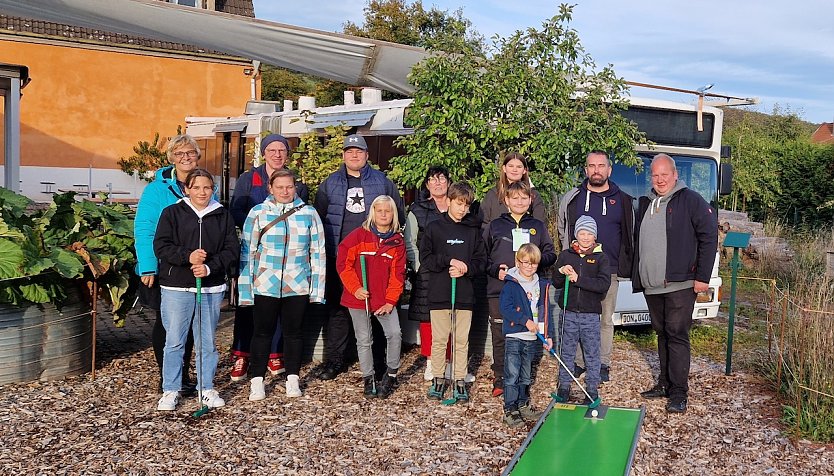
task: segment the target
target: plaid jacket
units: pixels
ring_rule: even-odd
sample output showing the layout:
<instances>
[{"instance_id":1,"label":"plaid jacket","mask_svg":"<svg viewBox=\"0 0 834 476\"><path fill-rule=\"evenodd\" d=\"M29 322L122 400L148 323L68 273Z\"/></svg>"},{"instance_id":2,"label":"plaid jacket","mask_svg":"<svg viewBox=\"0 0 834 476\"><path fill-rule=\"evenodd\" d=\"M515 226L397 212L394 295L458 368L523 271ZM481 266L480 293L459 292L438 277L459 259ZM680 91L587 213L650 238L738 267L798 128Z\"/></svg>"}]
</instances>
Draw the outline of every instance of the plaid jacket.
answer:
<instances>
[{"instance_id":1,"label":"plaid jacket","mask_svg":"<svg viewBox=\"0 0 834 476\"><path fill-rule=\"evenodd\" d=\"M298 196L291 204L276 204L271 196L250 211L244 223L241 250L241 269L238 281L239 305L254 305L254 295L278 297L309 295L311 302L324 303L326 261L323 225L315 209L307 205L272 227L262 238L260 232L267 224L291 208L305 204ZM260 245L254 249L260 239Z\"/></svg>"}]
</instances>

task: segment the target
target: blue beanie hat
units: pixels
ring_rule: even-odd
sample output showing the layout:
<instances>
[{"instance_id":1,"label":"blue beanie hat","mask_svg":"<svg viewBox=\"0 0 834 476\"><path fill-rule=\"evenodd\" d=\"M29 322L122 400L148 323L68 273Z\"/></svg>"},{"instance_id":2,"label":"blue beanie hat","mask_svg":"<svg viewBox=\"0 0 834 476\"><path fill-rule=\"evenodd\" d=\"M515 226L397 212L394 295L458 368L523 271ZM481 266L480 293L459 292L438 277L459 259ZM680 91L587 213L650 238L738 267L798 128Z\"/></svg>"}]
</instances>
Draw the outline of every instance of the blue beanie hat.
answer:
<instances>
[{"instance_id":1,"label":"blue beanie hat","mask_svg":"<svg viewBox=\"0 0 834 476\"><path fill-rule=\"evenodd\" d=\"M599 235L597 233L598 231L597 224L593 217L587 215L583 215L578 218L575 224L574 235L578 234L582 230L588 231L593 234L595 238Z\"/></svg>"},{"instance_id":2,"label":"blue beanie hat","mask_svg":"<svg viewBox=\"0 0 834 476\"><path fill-rule=\"evenodd\" d=\"M279 134L271 134L261 139L260 149L262 157L265 153L265 150L268 145L273 142L278 141L284 144L287 150L288 155L291 151L291 148L289 144L287 139L283 136Z\"/></svg>"}]
</instances>

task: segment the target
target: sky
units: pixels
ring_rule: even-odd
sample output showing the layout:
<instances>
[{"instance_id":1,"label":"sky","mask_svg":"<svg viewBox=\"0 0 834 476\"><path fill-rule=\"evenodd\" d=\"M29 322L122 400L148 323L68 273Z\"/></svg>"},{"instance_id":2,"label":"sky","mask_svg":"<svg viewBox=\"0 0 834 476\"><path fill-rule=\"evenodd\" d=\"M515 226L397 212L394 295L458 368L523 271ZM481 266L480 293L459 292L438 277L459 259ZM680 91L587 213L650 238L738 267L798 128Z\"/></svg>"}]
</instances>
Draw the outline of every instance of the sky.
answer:
<instances>
[{"instance_id":1,"label":"sky","mask_svg":"<svg viewBox=\"0 0 834 476\"><path fill-rule=\"evenodd\" d=\"M775 0L700 0L696 2L676 0L576 0L572 27L577 30L583 46L599 66L612 64L615 72L626 80L692 90L714 83L710 92L746 98L757 97L761 103L750 109L770 113L777 104L782 111L791 110L807 121L817 123L834 121L834 4L829 0L801 0L794 2ZM452 12L460 8L478 31L489 40L496 34L505 37L517 30L540 26L543 21L558 13L559 2L535 0L512 1L500 0L422 0L425 8L435 7ZM366 0L283 0L254 0L256 18L322 30L340 32L346 20L361 24ZM657 97L691 103L692 96L676 93L661 93L640 88L632 90L632 95Z\"/></svg>"}]
</instances>

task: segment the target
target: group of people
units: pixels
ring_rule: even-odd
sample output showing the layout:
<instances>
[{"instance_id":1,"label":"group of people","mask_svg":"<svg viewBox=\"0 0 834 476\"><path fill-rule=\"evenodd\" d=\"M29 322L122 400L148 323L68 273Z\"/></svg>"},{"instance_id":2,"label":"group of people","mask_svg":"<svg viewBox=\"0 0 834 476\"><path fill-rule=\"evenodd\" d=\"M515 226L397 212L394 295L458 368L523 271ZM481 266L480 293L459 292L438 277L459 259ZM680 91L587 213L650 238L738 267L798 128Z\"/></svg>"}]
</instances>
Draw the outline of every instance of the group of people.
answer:
<instances>
[{"instance_id":1,"label":"group of people","mask_svg":"<svg viewBox=\"0 0 834 476\"><path fill-rule=\"evenodd\" d=\"M159 170L139 202L135 230L142 303L158 313L152 341L162 380L158 410L174 410L180 397L200 389L199 399L210 408L225 405L212 384L219 359L214 337L227 282L236 298L231 380L250 379L249 401L265 399L264 375L286 373L286 396L301 397L302 324L308 303L326 303L329 311L320 379L332 379L347 368L350 334L354 334L365 398L386 398L397 388L402 338L397 306L408 278L412 286L408 317L419 322L421 353L427 357L425 379L430 381L428 399L468 401L468 342L475 302L485 292L492 339L493 396L504 396L504 423L516 427L541 416L530 404L530 388L544 351L556 348L573 369L560 368L553 399L570 402L572 377L585 373L585 401L598 398L600 384L611 379L614 310L620 279L631 278L636 292L644 291L658 341L661 372L655 385L642 394L647 398L667 397L668 412L686 412L689 368L689 333L696 293L706 291L717 248L717 217L707 203L678 179L673 158L657 153L651 165L652 189L641 199L635 216L634 199L611 182L612 163L604 151L595 150L586 155L585 180L560 199L557 220L559 253L548 231L544 202L530 183L527 159L519 153L508 153L502 160L498 182L478 207L471 185L453 181L446 167L432 166L407 215L395 183L368 164L368 144L357 134L345 137L342 166L320 184L311 206L307 187L286 167L291 145L282 135L270 134L260 141L262 165L240 175L228 211L213 198L213 176L197 166L201 150L187 134L170 141L167 154L173 165ZM378 380L372 349L375 320L386 338L385 369ZM192 352L197 347L197 386L187 376ZM542 272L553 266L553 282Z\"/></svg>"}]
</instances>

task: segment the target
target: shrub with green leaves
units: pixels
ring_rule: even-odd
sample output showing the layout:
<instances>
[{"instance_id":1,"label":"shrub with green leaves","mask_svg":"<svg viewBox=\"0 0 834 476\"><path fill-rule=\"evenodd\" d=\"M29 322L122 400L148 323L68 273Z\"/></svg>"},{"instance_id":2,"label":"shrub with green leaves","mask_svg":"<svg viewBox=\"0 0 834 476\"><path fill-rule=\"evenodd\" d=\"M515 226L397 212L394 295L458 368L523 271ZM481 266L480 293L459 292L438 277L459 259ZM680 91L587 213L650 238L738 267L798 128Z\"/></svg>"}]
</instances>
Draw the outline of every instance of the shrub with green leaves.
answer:
<instances>
[{"instance_id":1,"label":"shrub with green leaves","mask_svg":"<svg viewBox=\"0 0 834 476\"><path fill-rule=\"evenodd\" d=\"M74 192L55 195L54 201L45 208L31 212L32 200L0 187L0 302L16 305L51 302L60 305L67 296L67 289L75 280L97 280L105 298L109 302L117 324L121 323L130 306L127 303L133 269L136 262L133 244L133 211L121 204L97 204L89 201L75 202Z\"/></svg>"}]
</instances>

